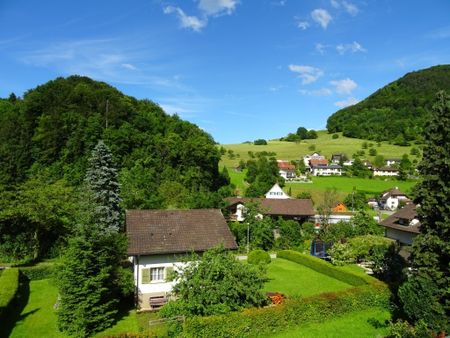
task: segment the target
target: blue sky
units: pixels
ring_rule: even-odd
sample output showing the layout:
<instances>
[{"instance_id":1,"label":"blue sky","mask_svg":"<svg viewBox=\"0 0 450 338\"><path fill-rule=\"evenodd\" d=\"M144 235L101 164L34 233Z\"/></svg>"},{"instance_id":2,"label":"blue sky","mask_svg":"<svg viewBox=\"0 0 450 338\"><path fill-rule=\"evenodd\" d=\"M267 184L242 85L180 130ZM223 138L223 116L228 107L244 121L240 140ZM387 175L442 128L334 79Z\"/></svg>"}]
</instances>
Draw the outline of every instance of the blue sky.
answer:
<instances>
[{"instance_id":1,"label":"blue sky","mask_svg":"<svg viewBox=\"0 0 450 338\"><path fill-rule=\"evenodd\" d=\"M316 0L195 0L173 1L139 0L52 1L0 0L0 97L7 97L12 91L21 96L25 91L56 77L75 74L84 75L109 83L128 95L150 99L159 104L169 113L175 113L207 130L219 143L236 143L259 138L278 138L296 130L300 126L317 129L325 128L327 117L340 108L363 99L379 88L410 71L450 62L450 0L417 1L413 0Z\"/></svg>"}]
</instances>

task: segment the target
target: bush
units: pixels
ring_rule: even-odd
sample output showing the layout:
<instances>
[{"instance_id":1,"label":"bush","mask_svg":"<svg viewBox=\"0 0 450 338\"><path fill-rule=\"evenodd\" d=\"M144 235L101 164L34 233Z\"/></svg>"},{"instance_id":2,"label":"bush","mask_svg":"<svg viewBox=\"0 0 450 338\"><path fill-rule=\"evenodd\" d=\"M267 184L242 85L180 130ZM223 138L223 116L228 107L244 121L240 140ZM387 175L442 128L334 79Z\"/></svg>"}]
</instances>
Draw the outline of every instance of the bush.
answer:
<instances>
[{"instance_id":1,"label":"bush","mask_svg":"<svg viewBox=\"0 0 450 338\"><path fill-rule=\"evenodd\" d=\"M253 142L255 146L256 145L267 145L267 141L264 139L258 139Z\"/></svg>"},{"instance_id":2,"label":"bush","mask_svg":"<svg viewBox=\"0 0 450 338\"><path fill-rule=\"evenodd\" d=\"M333 134L332 137L332 139L338 139L339 138L339 134Z\"/></svg>"},{"instance_id":3,"label":"bush","mask_svg":"<svg viewBox=\"0 0 450 338\"><path fill-rule=\"evenodd\" d=\"M248 258L247 261L249 264L258 265L263 264L261 265L266 265L270 263L271 261L270 254L263 250L253 250L248 254Z\"/></svg>"},{"instance_id":4,"label":"bush","mask_svg":"<svg viewBox=\"0 0 450 338\"><path fill-rule=\"evenodd\" d=\"M51 278L53 274L54 270L54 266L49 264L44 264L46 265L40 265L28 267L22 267L20 268L20 272L24 275L30 280L39 280Z\"/></svg>"},{"instance_id":5,"label":"bush","mask_svg":"<svg viewBox=\"0 0 450 338\"><path fill-rule=\"evenodd\" d=\"M18 290L19 286L19 270L16 268L11 268L3 271L3 272L0 276L0 319L4 313L11 304Z\"/></svg>"}]
</instances>

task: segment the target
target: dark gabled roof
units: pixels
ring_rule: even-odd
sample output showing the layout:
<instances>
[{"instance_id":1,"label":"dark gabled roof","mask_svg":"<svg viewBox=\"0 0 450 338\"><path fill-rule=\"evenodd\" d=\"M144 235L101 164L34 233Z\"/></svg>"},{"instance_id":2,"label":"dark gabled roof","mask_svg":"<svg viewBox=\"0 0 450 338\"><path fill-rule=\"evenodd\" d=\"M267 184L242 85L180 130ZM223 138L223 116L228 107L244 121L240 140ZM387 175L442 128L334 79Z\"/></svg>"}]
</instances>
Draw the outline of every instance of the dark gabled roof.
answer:
<instances>
[{"instance_id":1,"label":"dark gabled roof","mask_svg":"<svg viewBox=\"0 0 450 338\"><path fill-rule=\"evenodd\" d=\"M235 240L220 210L216 209L196 209L192 210L126 210L126 222L128 242L128 255L147 255L194 252L202 252L222 243L226 249L236 249L237 247Z\"/></svg>"},{"instance_id":2,"label":"dark gabled roof","mask_svg":"<svg viewBox=\"0 0 450 338\"><path fill-rule=\"evenodd\" d=\"M381 200L384 201L385 201L390 197L394 197L403 196L407 197L407 195L399 190L396 186L395 188L393 188L383 192L381 196Z\"/></svg>"},{"instance_id":3,"label":"dark gabled roof","mask_svg":"<svg viewBox=\"0 0 450 338\"><path fill-rule=\"evenodd\" d=\"M311 216L315 214L313 206L311 199L280 199L258 198L248 198L232 197L226 199L230 207L239 203L245 204L251 202L259 203L261 207L263 214L277 216L301 216L299 217Z\"/></svg>"},{"instance_id":4,"label":"dark gabled roof","mask_svg":"<svg viewBox=\"0 0 450 338\"><path fill-rule=\"evenodd\" d=\"M406 205L395 213L390 216L386 219L380 222L380 224L386 227L412 233L420 233L420 222L417 222L412 225L410 225L411 220L417 219L416 205L412 203ZM403 222L403 224L400 223Z\"/></svg>"},{"instance_id":5,"label":"dark gabled roof","mask_svg":"<svg viewBox=\"0 0 450 338\"><path fill-rule=\"evenodd\" d=\"M399 171L399 169L391 167L383 167L379 168L373 168L374 171Z\"/></svg>"}]
</instances>

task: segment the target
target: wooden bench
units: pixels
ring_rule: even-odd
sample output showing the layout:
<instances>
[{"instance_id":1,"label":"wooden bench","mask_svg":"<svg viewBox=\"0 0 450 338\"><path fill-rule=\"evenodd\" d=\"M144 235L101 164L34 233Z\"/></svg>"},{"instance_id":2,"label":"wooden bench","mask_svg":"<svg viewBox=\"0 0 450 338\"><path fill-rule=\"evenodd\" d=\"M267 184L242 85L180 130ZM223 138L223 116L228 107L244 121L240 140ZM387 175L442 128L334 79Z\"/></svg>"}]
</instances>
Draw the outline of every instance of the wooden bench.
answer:
<instances>
[{"instance_id":1,"label":"wooden bench","mask_svg":"<svg viewBox=\"0 0 450 338\"><path fill-rule=\"evenodd\" d=\"M150 309L155 309L160 307L164 305L168 302L168 298L164 295L160 296L158 296L150 297L149 300Z\"/></svg>"}]
</instances>

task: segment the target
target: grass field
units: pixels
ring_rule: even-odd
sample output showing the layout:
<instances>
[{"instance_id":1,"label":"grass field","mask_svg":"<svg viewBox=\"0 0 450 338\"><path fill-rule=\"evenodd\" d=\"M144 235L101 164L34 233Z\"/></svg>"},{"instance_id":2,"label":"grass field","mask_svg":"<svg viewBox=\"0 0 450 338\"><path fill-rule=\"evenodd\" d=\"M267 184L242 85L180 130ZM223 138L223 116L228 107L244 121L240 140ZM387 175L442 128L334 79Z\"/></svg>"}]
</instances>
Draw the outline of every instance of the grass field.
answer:
<instances>
[{"instance_id":1,"label":"grass field","mask_svg":"<svg viewBox=\"0 0 450 338\"><path fill-rule=\"evenodd\" d=\"M302 265L280 258L275 258L268 266L268 273L269 281L265 286L264 290L267 292L280 292L288 296L309 296L326 292L342 290L351 287L350 285L340 281L317 272Z\"/></svg>"},{"instance_id":2,"label":"grass field","mask_svg":"<svg viewBox=\"0 0 450 338\"><path fill-rule=\"evenodd\" d=\"M404 154L409 154L412 146L403 147L390 144L387 142L381 142L379 148L376 142L344 137L340 132L338 138L333 140L332 134L328 134L327 131L318 131L318 139L309 140L305 140L298 143L293 142L275 141L268 141L268 145L238 144L227 144L221 145L227 150L233 150L237 157L232 159L226 154L222 156L221 167L224 165L230 168L237 166L240 160L246 160L250 159L248 151L259 152L264 151L277 153L276 158L286 160L297 160L301 158L305 155L316 151L330 159L333 153L345 153L349 158L359 150L364 150L366 155L363 157L369 160L373 160L375 156L369 156L369 149L362 149L363 142L371 143L377 151L377 154L382 155L386 158L393 157L400 157ZM410 156L410 160L419 159L414 156ZM315 150L310 150L310 146L315 146Z\"/></svg>"},{"instance_id":3,"label":"grass field","mask_svg":"<svg viewBox=\"0 0 450 338\"><path fill-rule=\"evenodd\" d=\"M283 189L286 193L291 190L292 197L296 197L301 192L310 192L313 200L317 205L323 199L323 195L326 190L335 188L337 192L339 201L342 201L350 193L355 189L356 190L365 192L367 196L377 195L386 190L396 187L407 194L411 193L412 188L418 182L414 181L401 181L390 179L385 180L376 178L370 179L347 177L332 176L328 177L312 177L312 183L289 183L288 181Z\"/></svg>"},{"instance_id":4,"label":"grass field","mask_svg":"<svg viewBox=\"0 0 450 338\"><path fill-rule=\"evenodd\" d=\"M269 337L280 338L314 338L318 337L329 338L360 338L383 337L388 333L387 327L385 322L390 319L391 315L386 309L372 308L364 311L353 312L337 318L323 322L298 326L277 335L272 335Z\"/></svg>"}]
</instances>

